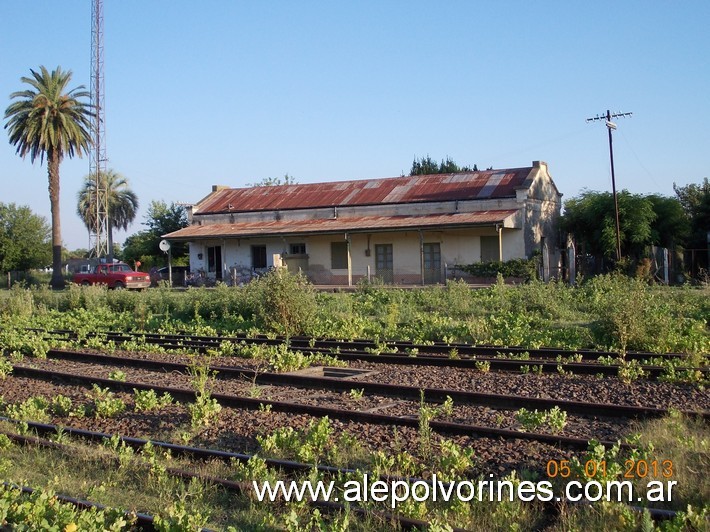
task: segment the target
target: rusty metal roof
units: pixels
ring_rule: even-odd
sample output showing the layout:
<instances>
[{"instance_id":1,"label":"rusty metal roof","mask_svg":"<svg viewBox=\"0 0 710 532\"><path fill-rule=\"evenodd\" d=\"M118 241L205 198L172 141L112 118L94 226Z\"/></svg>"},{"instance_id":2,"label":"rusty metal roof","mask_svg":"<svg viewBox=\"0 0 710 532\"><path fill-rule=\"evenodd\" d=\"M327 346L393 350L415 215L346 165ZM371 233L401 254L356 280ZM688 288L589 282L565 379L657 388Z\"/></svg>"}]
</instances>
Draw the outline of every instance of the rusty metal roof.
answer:
<instances>
[{"instance_id":1,"label":"rusty metal roof","mask_svg":"<svg viewBox=\"0 0 710 532\"><path fill-rule=\"evenodd\" d=\"M188 240L209 238L250 237L295 234L320 234L350 232L364 232L413 229L436 227L441 228L450 228L501 223L519 211L514 210L494 210L474 212L413 216L367 216L304 220L280 220L193 225L163 236L172 240Z\"/></svg>"},{"instance_id":2,"label":"rusty metal roof","mask_svg":"<svg viewBox=\"0 0 710 532\"><path fill-rule=\"evenodd\" d=\"M521 187L532 171L532 166L526 168L401 177L320 183L256 187L218 190L209 195L197 205L194 214L199 215L219 213L299 209L306 208L406 203L433 201L501 198L515 196L515 189Z\"/></svg>"}]
</instances>

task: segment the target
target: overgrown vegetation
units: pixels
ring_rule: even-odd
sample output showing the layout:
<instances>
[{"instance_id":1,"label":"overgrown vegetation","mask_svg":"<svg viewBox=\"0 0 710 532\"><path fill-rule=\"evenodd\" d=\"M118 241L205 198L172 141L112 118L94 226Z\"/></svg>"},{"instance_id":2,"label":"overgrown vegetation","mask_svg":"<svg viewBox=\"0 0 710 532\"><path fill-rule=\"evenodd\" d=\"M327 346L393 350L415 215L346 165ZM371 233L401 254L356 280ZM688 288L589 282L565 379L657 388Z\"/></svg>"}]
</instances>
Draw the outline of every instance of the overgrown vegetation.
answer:
<instances>
[{"instance_id":1,"label":"overgrown vegetation","mask_svg":"<svg viewBox=\"0 0 710 532\"><path fill-rule=\"evenodd\" d=\"M162 287L142 293L104 290L99 287L72 287L61 294L45 288L15 288L0 295L0 315L5 328L0 329L0 343L6 352L43 357L50 346L40 334L27 333L25 327L77 330L81 341L105 346L105 340L91 335L100 330L121 330L171 333L182 331L207 335L239 333L293 336L302 334L343 339L378 338L384 352L388 340L407 340L424 344L435 341L515 345L527 347L553 346L573 349L588 348L610 349L622 353L628 350L687 353L696 356L689 363L695 366L706 363L699 355L710 352L710 287L692 288L658 287L617 274L598 276L573 288L561 283L532 282L515 287L498 283L489 288L474 290L461 281L409 291L364 284L355 293L316 293L304 278L275 271L241 289L220 285L213 289L198 288L176 293ZM304 363L295 351L269 354L283 369ZM214 354L228 356L243 351L239 346L225 342ZM158 347L139 342L131 348L154 349Z\"/></svg>"},{"instance_id":2,"label":"overgrown vegetation","mask_svg":"<svg viewBox=\"0 0 710 532\"><path fill-rule=\"evenodd\" d=\"M538 278L538 269L541 263L537 257L530 259L514 259L502 262L498 261L480 262L468 265L459 266L459 268L475 277L494 278L501 274L504 278L517 278L526 281Z\"/></svg>"},{"instance_id":3,"label":"overgrown vegetation","mask_svg":"<svg viewBox=\"0 0 710 532\"><path fill-rule=\"evenodd\" d=\"M172 333L182 331L206 335L240 333L292 336L302 334L339 338L377 338L376 353L391 350L390 340L401 339L425 344L436 340L509 345L615 349L620 354L608 362L619 365L619 377L629 383L642 377L638 364L623 359L627 350L689 352L690 359L665 363L667 381L705 385L701 371L683 369L677 364L703 366L710 350L708 289L653 287L644 282L617 275L600 276L572 288L560 283L545 284L535 281L517 287L498 283L488 289L474 290L460 281L410 292L366 284L353 293L316 293L304 279L281 272L271 274L243 288L190 289L180 294L161 287L144 293L111 292L99 287L73 287L61 293L42 288L15 288L0 295L1 374L9 374L12 360L45 356L53 344L40 333L27 332L26 327L77 330L78 338L55 345L115 349L100 331L113 330ZM432 432L430 421L453 415L453 402L448 400L439 406L421 403L418 430L411 431L409 452L395 439L392 449L372 451L354 435L338 435L328 419L317 420L300 430L286 426L259 438L263 455L344 466L381 475L397 475L452 480L472 478L477 459L473 452ZM157 494L157 508L169 510L158 522L166 529L209 523L225 524L233 515L223 508L203 505L215 492L202 486L181 487L165 476L163 462L147 457L151 472L144 478L129 472L137 455L117 441L111 448L121 466L104 481L63 480L73 494L113 503L120 499L115 488L132 482L152 497ZM692 472L707 470L707 429L701 424L675 417L643 427L635 443L637 456L667 458L684 469L683 489L673 509L682 510L677 529L707 520L707 482ZM407 516L433 521L432 530L446 530L446 524L502 530L540 525L545 521L540 507L526 503L440 505L410 500L397 509ZM21 421L49 421L54 417L112 417L126 412L126 401L107 390L95 386L79 406L63 395L48 399L37 397L2 405L2 414ZM295 530L357 529L349 515L324 516L301 504L255 511L249 500L240 500L240 522L246 526ZM312 364L338 363L327 355L292 349L287 342L271 346L254 346L224 341L209 354L215 356L244 356L263 360L263 369L288 371ZM619 505L596 504L588 508L563 508L560 530L584 529L588 524L627 523L630 530L643 529L646 518ZM215 422L221 408L211 395L213 377L204 359L192 367L192 383L198 399L186 407L189 415L188 439ZM518 411L518 423L528 430L564 431L567 413L555 409L544 412ZM167 407L173 398L136 390L133 397L135 412L155 412ZM16 478L11 471L42 471L43 457L19 459L13 449L13 470L7 460L0 459L0 468L6 478ZM267 471L262 459L232 469L239 480L278 478L279 472ZM601 449L593 444L589 456L615 465L624 459L617 449ZM139 336L123 348L160 351ZM52 479L29 479L33 485L52 488ZM501 349L501 357L525 360L525 354L511 356ZM349 394L355 401L363 397L356 387ZM62 474L55 461L46 471ZM127 375L113 371L113 380L124 380ZM491 367L480 360L479 371L489 371ZM9 442L0 440L5 457ZM513 483L522 481L515 475L507 477ZM265 406L260 415L273 416ZM459 357L454 346L448 356ZM610 476L618 470L610 464Z\"/></svg>"}]
</instances>

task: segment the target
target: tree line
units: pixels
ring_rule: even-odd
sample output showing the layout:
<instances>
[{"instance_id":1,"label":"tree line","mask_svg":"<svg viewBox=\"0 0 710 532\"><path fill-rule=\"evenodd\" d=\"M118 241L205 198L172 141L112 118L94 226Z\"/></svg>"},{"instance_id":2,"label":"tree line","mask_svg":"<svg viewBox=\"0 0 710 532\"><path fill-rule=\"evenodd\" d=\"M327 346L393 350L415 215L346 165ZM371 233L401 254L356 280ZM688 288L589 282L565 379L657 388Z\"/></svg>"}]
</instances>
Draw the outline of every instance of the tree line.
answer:
<instances>
[{"instance_id":1,"label":"tree line","mask_svg":"<svg viewBox=\"0 0 710 532\"><path fill-rule=\"evenodd\" d=\"M707 233L710 229L710 183L706 177L702 183L680 187L674 184L676 197L669 197L653 194L648 195L634 194L625 189L618 193L618 201L622 255L633 260L641 259L649 246L654 245L667 248L672 251L680 247L691 249L707 249ZM564 213L562 217L562 229L573 236L578 247L578 254L586 254L602 259L614 259L616 246L614 198L610 192L585 191L577 197L567 200L564 204Z\"/></svg>"}]
</instances>

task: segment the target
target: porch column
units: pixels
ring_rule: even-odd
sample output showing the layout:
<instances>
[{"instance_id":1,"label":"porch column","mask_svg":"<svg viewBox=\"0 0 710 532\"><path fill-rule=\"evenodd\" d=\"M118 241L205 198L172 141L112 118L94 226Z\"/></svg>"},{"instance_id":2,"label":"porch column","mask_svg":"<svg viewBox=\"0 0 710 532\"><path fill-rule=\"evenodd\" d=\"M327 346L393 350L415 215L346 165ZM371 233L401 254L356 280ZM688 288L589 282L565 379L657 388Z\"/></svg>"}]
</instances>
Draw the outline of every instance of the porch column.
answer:
<instances>
[{"instance_id":1,"label":"porch column","mask_svg":"<svg viewBox=\"0 0 710 532\"><path fill-rule=\"evenodd\" d=\"M425 279L424 256L424 244L423 231L419 229L419 234L420 256L420 265L421 281L421 285L425 285Z\"/></svg>"},{"instance_id":2,"label":"porch column","mask_svg":"<svg viewBox=\"0 0 710 532\"><path fill-rule=\"evenodd\" d=\"M351 241L349 235L345 232L345 236L347 251L347 258L348 280L348 287L352 286L352 269L351 246Z\"/></svg>"},{"instance_id":3,"label":"porch column","mask_svg":"<svg viewBox=\"0 0 710 532\"><path fill-rule=\"evenodd\" d=\"M229 276L227 265L226 256L227 251L226 248L226 239L223 239L221 247L222 271L222 282L224 282Z\"/></svg>"},{"instance_id":4,"label":"porch column","mask_svg":"<svg viewBox=\"0 0 710 532\"><path fill-rule=\"evenodd\" d=\"M503 262L503 255L502 234L502 229L503 229L501 225L496 225L496 229L498 234L499 259L499 262Z\"/></svg>"}]
</instances>

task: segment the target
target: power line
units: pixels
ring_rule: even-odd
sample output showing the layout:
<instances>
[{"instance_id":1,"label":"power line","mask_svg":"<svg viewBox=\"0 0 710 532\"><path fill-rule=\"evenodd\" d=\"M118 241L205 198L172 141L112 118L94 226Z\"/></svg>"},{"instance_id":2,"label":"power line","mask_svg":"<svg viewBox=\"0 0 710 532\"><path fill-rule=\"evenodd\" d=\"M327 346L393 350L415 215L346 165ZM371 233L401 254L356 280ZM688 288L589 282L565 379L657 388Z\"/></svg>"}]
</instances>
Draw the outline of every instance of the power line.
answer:
<instances>
[{"instance_id":1,"label":"power line","mask_svg":"<svg viewBox=\"0 0 710 532\"><path fill-rule=\"evenodd\" d=\"M612 133L617 127L615 123L611 121L612 118L629 117L633 114L630 112L620 113L622 112L611 113L608 109L605 115L597 115L594 117L586 119L586 122L605 120L608 131L611 170L612 188L615 212L616 246L616 258L618 262L621 258L620 224L619 215L618 201L615 182L614 161L613 156Z\"/></svg>"}]
</instances>

